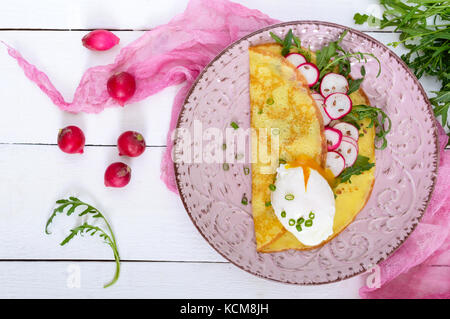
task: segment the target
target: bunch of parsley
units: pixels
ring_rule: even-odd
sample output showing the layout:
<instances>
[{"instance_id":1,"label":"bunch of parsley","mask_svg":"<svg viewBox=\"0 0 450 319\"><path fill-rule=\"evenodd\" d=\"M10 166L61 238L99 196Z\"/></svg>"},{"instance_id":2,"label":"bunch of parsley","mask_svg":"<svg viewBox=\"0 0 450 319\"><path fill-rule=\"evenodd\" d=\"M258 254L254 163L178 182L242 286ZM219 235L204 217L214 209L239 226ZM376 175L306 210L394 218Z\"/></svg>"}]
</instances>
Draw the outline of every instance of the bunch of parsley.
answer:
<instances>
[{"instance_id":1,"label":"bunch of parsley","mask_svg":"<svg viewBox=\"0 0 450 319\"><path fill-rule=\"evenodd\" d=\"M378 25L382 29L388 27L395 27L395 31L401 31L399 42L389 43L395 47L402 43L408 49L407 53L401 56L402 60L412 69L418 79L424 75L435 76L442 84L440 91L433 91L434 95L430 100L436 117L440 118L443 126L449 128L448 115L450 104L450 10L450 0L410 0L406 1L394 0L379 0L385 10L381 19L358 13L354 15L355 24L362 24L366 22Z\"/></svg>"}]
</instances>

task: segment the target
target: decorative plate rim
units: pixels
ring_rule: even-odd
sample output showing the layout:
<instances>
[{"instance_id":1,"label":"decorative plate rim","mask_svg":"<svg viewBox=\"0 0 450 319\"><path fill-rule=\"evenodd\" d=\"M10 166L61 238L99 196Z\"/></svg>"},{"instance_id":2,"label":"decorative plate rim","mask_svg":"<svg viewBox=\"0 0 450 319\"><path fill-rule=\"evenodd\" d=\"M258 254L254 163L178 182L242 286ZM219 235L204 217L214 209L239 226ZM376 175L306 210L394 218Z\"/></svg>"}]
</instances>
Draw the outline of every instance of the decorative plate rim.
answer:
<instances>
[{"instance_id":1,"label":"decorative plate rim","mask_svg":"<svg viewBox=\"0 0 450 319\"><path fill-rule=\"evenodd\" d=\"M415 229L421 220L428 206L435 188L440 159L438 128L435 120L433 117L433 109L426 93L423 87L419 81L403 60L384 44L361 31L340 24L317 20L295 20L271 25L253 32L235 41L226 47L209 62L204 68L193 83L187 94L177 120L176 129L180 128L180 121L185 110L186 105L191 95L196 88L200 80L210 67L223 55L239 43L260 33L280 27L295 25L314 24L342 29L348 31L364 38L384 48L391 58L395 59L411 77L413 81L417 86L421 94L424 98L429 113L432 117L432 125L434 128L433 136L435 141L436 148L434 153L436 160L434 164L433 176L431 178L432 182L426 202L422 210L419 210L420 216L418 216L416 223L412 224L409 232L398 242L397 246L393 246L390 251L386 252L385 257L381 256L374 264L376 265L385 260L395 252L402 245ZM177 164L174 162L174 170L176 183L180 198L187 213L193 224L201 235L211 247L225 259L232 264L248 273L264 279L281 283L310 286L329 284L334 283L354 277L367 271L366 267L362 265L360 270L337 279L328 281L318 282L299 283L284 281L274 278L270 278L249 270L238 264L227 257L213 245L209 239L202 232L194 220L181 191ZM174 139L174 148L178 140Z\"/></svg>"}]
</instances>

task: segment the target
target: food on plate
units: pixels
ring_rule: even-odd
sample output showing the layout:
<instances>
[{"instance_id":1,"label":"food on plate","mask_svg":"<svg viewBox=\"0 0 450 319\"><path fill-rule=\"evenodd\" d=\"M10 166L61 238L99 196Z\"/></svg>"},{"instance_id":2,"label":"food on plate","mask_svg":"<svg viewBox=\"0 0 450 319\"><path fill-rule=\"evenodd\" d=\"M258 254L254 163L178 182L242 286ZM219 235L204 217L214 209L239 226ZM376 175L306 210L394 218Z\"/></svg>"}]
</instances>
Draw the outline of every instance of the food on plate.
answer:
<instances>
[{"instance_id":1,"label":"food on plate","mask_svg":"<svg viewBox=\"0 0 450 319\"><path fill-rule=\"evenodd\" d=\"M137 132L133 131L126 131L119 136L117 144L119 151L119 156L137 157L141 155L145 151L146 145L143 135Z\"/></svg>"},{"instance_id":2,"label":"food on plate","mask_svg":"<svg viewBox=\"0 0 450 319\"><path fill-rule=\"evenodd\" d=\"M365 68L361 68L361 79L350 78L350 58L364 63L369 55L379 62L371 53L349 53L340 47L340 43L345 36L346 32L336 41L315 52L302 47L301 42L290 29L284 40L271 33L276 42L249 47L250 65L251 128L280 128L279 145L281 162L276 169L276 174L258 174L258 161L252 166L252 204L257 248L259 252L275 252L290 249L304 250L319 247L329 241L349 225L365 205L370 196L375 178L375 153L376 143L380 149L386 148L386 138L391 126L390 120L382 110L369 105L369 100L360 86L365 75ZM273 98L279 102L270 104L263 102L287 86L279 79L283 69L291 70L285 74L292 74L288 92L293 96L300 94L305 102L295 104L299 100L294 98L282 99ZM326 146L320 152L316 145L314 153L306 152L305 146L313 145L314 136ZM304 115L295 111L307 107L310 112L320 116L306 121ZM297 131L285 129L303 125L309 134L305 137ZM285 154L285 149L298 144L294 153ZM285 132L290 132L289 138L284 137ZM273 119L273 114L284 114Z\"/></svg>"},{"instance_id":3,"label":"food on plate","mask_svg":"<svg viewBox=\"0 0 450 319\"><path fill-rule=\"evenodd\" d=\"M64 152L70 154L83 153L85 144L85 136L83 132L79 127L75 126L67 126L66 128L60 129L57 140L59 148Z\"/></svg>"},{"instance_id":4,"label":"food on plate","mask_svg":"<svg viewBox=\"0 0 450 319\"><path fill-rule=\"evenodd\" d=\"M252 205L258 250L272 242L275 236L280 235L284 228L273 211L270 201L271 190L269 186L273 184L279 162L290 162L303 155L311 159L311 162L324 166L326 158L326 142L323 130L323 125L320 112L311 96L306 80L298 70L282 56L265 51L264 46L256 46L249 49L250 67L251 127L255 129L257 140L261 148L271 149L272 135L268 133L266 141L259 129L271 131L272 127L278 131L279 155L271 159L276 168L271 171L267 171L267 164L260 158L252 164Z\"/></svg>"}]
</instances>

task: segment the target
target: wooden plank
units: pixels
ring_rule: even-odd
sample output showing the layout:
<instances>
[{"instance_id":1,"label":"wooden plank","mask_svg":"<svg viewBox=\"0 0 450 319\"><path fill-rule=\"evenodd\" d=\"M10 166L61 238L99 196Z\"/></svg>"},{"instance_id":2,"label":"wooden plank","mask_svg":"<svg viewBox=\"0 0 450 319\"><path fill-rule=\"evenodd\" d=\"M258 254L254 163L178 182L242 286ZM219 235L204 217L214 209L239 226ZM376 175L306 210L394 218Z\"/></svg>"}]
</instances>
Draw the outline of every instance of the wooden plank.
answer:
<instances>
[{"instance_id":1,"label":"wooden plank","mask_svg":"<svg viewBox=\"0 0 450 319\"><path fill-rule=\"evenodd\" d=\"M70 155L63 153L55 146L40 146L0 145L0 201L2 205L0 212L0 259L112 259L112 251L100 239L87 237L75 239L66 246L62 247L58 245L74 226L80 224L83 219L58 216L51 228L52 235L44 235L44 227L57 199L75 195L95 206L109 218L116 235L122 259L141 260L202 261L225 261L222 257L211 248L194 227L177 195L170 192L160 180L160 158L165 148L148 148L141 157L133 159L118 158L116 147L87 147L83 155ZM103 176L106 165L119 160L129 163L132 168L132 180L126 188L114 189L103 187Z\"/></svg>"},{"instance_id":2,"label":"wooden plank","mask_svg":"<svg viewBox=\"0 0 450 319\"><path fill-rule=\"evenodd\" d=\"M16 0L2 3L2 11L0 15L0 28L75 29L93 29L97 28L120 29L148 29L167 22L176 15L183 12L189 0L165 0L163 6L157 1L135 0L131 3L126 1L116 0L82 0L71 2L52 0L31 1L27 0ZM353 25L353 15L357 12L363 13L376 11L379 6L379 0L341 0L337 2L329 0L307 1L280 0L276 1L266 0L234 0L236 2L253 9L257 9L275 18L283 21L304 20L318 20L338 23L367 30L372 28Z\"/></svg>"},{"instance_id":3,"label":"wooden plank","mask_svg":"<svg viewBox=\"0 0 450 319\"><path fill-rule=\"evenodd\" d=\"M286 299L297 298L301 299L314 298L358 298L358 290L363 284L367 275L362 275L332 284L313 286L299 286L280 283L260 278L247 273L230 264L174 263L143 263L130 262L122 263L121 276L118 282L110 288L103 289L102 285L110 280L114 271L114 264L110 262L0 262L0 298L214 298L277 298ZM76 274L80 275L80 288L76 288L77 281L73 279Z\"/></svg>"},{"instance_id":4,"label":"wooden plank","mask_svg":"<svg viewBox=\"0 0 450 319\"><path fill-rule=\"evenodd\" d=\"M0 143L56 143L58 129L69 124L76 124L85 130L88 144L99 144L114 145L120 133L126 130L137 130L144 134L148 145L165 145L173 98L179 87L171 87L141 102L129 105L125 108L119 108L109 109L97 115L93 114L82 114L76 115L65 112L61 112L41 90L24 76L23 72L12 58L7 55L6 50L2 48L0 52L0 71L7 76L0 78L0 95L2 99L2 117L0 117ZM87 50L80 44L80 40L85 32L47 32L16 31L12 32L1 32L2 39L20 50L25 57L45 71L68 101L72 100L73 94L84 71L94 65L111 63L120 48L104 53L97 53ZM121 46L125 45L139 36L143 32L117 32L122 39Z\"/></svg>"},{"instance_id":5,"label":"wooden plank","mask_svg":"<svg viewBox=\"0 0 450 319\"><path fill-rule=\"evenodd\" d=\"M149 145L165 145L173 98L179 87L171 87L138 103L128 105L124 108L109 109L99 114L81 114L75 115L60 111L38 88L25 77L22 71L12 59L7 55L6 50L0 50L0 71L4 76L0 77L0 95L2 99L2 115L0 119L0 143L36 143L55 144L58 129L69 124L74 124L83 128L86 134L88 144L99 145L114 145L118 136L122 131L130 129L139 131L143 133ZM80 40L85 32L27 31L0 32L3 40L18 48L31 62L36 64L47 73L66 98L70 100L82 74L88 67L112 62L119 49L104 53L92 53L80 45ZM389 33L368 33L385 44L398 40L398 35ZM122 40L121 45L125 45L139 36L143 32L117 32ZM428 90L439 89L438 81L427 78L421 81ZM394 50L401 55L404 50L400 47Z\"/></svg>"}]
</instances>

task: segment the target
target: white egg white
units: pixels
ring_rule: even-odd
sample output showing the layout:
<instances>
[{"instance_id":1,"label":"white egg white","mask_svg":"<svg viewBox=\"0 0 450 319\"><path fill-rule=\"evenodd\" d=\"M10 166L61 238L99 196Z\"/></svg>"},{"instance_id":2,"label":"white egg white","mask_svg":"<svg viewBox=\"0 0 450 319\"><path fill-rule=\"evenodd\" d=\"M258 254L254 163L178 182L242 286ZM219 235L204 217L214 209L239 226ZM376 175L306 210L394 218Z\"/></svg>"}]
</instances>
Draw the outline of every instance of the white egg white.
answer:
<instances>
[{"instance_id":1,"label":"white egg white","mask_svg":"<svg viewBox=\"0 0 450 319\"><path fill-rule=\"evenodd\" d=\"M328 238L333 232L333 224L335 212L335 200L333 192L325 178L320 175L317 171L311 168L305 168L310 170L310 175L307 182L306 191L305 187L304 172L302 167L286 168L285 165L281 165L277 170L277 175L275 185L275 189L271 195L271 200L272 206L276 215L284 227L289 231L303 244L309 246L314 246L319 244ZM312 224L309 228L305 224L310 217L310 213L315 214L312 220ZM301 225L301 232L297 227L297 222L301 217L305 220ZM292 220L296 223L292 226Z\"/></svg>"}]
</instances>

